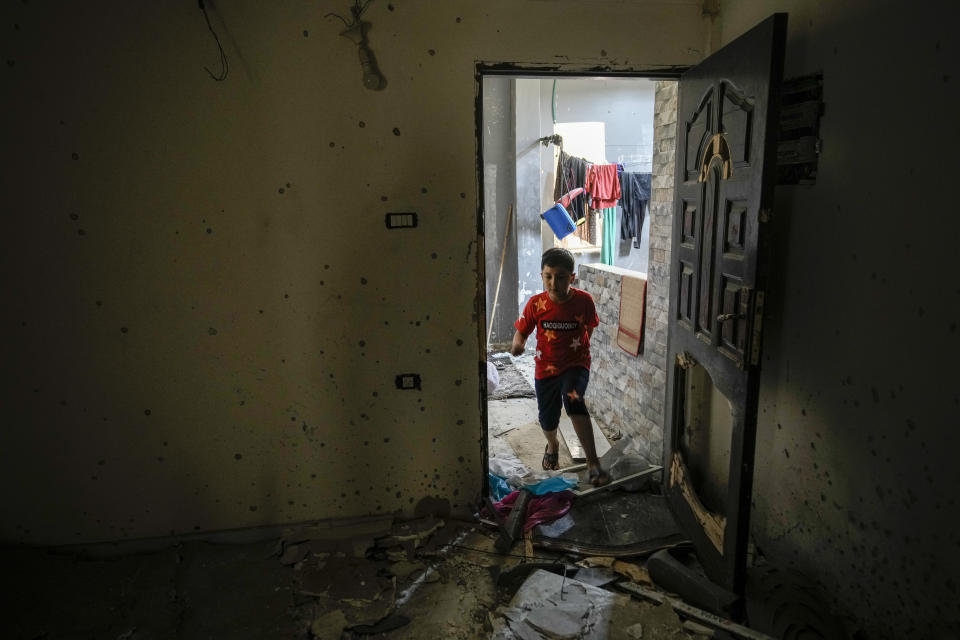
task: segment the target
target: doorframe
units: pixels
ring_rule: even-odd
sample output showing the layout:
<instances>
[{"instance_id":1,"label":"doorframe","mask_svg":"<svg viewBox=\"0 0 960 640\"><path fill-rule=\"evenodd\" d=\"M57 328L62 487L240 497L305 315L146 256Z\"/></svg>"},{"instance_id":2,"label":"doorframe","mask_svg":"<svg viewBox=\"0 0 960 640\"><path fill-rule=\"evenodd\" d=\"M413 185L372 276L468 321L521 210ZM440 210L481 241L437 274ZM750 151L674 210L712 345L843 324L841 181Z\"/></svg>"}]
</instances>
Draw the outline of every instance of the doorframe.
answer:
<instances>
[{"instance_id":1,"label":"doorframe","mask_svg":"<svg viewBox=\"0 0 960 640\"><path fill-rule=\"evenodd\" d=\"M595 65L584 63L529 63L477 61L474 70L475 102L475 188L477 195L476 222L476 243L477 277L474 310L477 319L478 369L479 377L478 394L481 424L480 446L481 450L481 465L479 476L481 480L480 502L484 503L489 496L489 452L488 441L489 435L486 367L487 349L486 339L487 327L486 314L487 308L486 291L485 216L483 157L483 76L508 76L514 78L563 78L608 77L679 81L681 76L690 66L653 65L646 67Z\"/></svg>"}]
</instances>

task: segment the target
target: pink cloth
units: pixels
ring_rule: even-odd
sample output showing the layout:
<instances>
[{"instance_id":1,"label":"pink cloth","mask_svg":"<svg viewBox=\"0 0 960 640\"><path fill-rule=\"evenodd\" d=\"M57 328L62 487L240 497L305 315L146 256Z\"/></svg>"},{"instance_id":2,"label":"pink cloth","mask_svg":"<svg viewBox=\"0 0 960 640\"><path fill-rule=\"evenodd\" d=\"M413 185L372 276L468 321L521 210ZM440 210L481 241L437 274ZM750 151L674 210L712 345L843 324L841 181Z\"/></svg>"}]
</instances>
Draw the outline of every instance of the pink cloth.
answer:
<instances>
[{"instance_id":1,"label":"pink cloth","mask_svg":"<svg viewBox=\"0 0 960 640\"><path fill-rule=\"evenodd\" d=\"M570 191L562 196L557 202L561 204L565 208L569 209L571 201L578 196L584 192L583 188L578 187Z\"/></svg>"},{"instance_id":2,"label":"pink cloth","mask_svg":"<svg viewBox=\"0 0 960 640\"><path fill-rule=\"evenodd\" d=\"M599 209L614 207L621 196L621 189L616 164L606 164L602 165L592 165L587 168L585 189L592 195L592 208Z\"/></svg>"},{"instance_id":3,"label":"pink cloth","mask_svg":"<svg viewBox=\"0 0 960 640\"><path fill-rule=\"evenodd\" d=\"M546 522L551 522L563 516L570 510L575 496L572 491L567 491L549 493L539 496L532 496L528 503L524 526L524 532L529 531L539 524ZM518 497L521 489L512 492L499 501L493 504L501 519L506 518Z\"/></svg>"}]
</instances>

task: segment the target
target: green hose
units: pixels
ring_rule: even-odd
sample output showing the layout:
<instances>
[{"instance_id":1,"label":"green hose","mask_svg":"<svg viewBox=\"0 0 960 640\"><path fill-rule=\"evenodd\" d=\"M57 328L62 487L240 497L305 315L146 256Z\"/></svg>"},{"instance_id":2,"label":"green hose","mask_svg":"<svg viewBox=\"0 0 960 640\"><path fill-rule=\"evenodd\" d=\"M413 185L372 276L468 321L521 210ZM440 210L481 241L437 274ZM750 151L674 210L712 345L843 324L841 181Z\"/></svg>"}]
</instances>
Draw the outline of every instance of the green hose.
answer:
<instances>
[{"instance_id":1,"label":"green hose","mask_svg":"<svg viewBox=\"0 0 960 640\"><path fill-rule=\"evenodd\" d=\"M552 97L551 102L553 123L555 124L557 123L556 108L556 102L557 80L555 79L553 80Z\"/></svg>"}]
</instances>

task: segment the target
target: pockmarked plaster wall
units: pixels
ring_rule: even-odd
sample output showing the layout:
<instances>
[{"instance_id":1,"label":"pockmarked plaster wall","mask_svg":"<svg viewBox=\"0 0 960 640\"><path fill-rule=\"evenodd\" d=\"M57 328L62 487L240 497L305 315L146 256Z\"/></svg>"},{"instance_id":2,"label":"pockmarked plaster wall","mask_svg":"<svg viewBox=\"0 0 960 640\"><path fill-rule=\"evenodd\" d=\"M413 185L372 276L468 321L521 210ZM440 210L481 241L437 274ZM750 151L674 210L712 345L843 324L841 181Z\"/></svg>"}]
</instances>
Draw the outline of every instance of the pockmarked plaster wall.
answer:
<instances>
[{"instance_id":1,"label":"pockmarked plaster wall","mask_svg":"<svg viewBox=\"0 0 960 640\"><path fill-rule=\"evenodd\" d=\"M960 398L954 369L960 357L960 289L955 281L957 224L953 172L957 134L953 123L960 98L955 62L959 57L949 3L864 2L824 3L805 0L721 3L722 42L731 40L774 11L789 11L786 78L822 71L825 109L821 124L822 149L816 185L777 187L773 257L774 285L768 294L754 487L753 531L758 547L778 564L788 563L821 582L833 605L849 619L849 630L868 638L940 638L960 627L960 533L956 528Z\"/></svg>"},{"instance_id":2,"label":"pockmarked plaster wall","mask_svg":"<svg viewBox=\"0 0 960 640\"><path fill-rule=\"evenodd\" d=\"M218 49L196 4L104 2L6 3L2 9L5 115L0 126L5 223L2 253L4 358L0 476L4 509L0 539L45 544L104 541L393 512L410 515L424 497L445 499L455 514L472 513L484 479L479 369L483 359L484 275L477 209L476 61L639 69L691 64L700 58L705 31L698 2L376 0L368 7L369 41L388 83L379 93L363 88L357 50L326 12L348 12L349 0L276 3L243 1L206 3L230 67L225 81L216 83L204 69L220 72ZM383 221L387 212L417 212L419 227L389 232ZM399 373L420 373L421 390L400 391L394 385Z\"/></svg>"}]
</instances>

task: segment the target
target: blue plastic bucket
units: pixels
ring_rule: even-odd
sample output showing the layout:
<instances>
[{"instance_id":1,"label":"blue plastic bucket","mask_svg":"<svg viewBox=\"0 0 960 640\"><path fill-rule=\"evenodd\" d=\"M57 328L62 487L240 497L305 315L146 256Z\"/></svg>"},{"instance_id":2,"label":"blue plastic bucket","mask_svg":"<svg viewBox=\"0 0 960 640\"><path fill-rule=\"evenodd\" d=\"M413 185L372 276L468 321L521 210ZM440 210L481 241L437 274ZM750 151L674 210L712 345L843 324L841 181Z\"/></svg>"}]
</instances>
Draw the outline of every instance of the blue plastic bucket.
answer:
<instances>
[{"instance_id":1,"label":"blue plastic bucket","mask_svg":"<svg viewBox=\"0 0 960 640\"><path fill-rule=\"evenodd\" d=\"M553 231L558 239L562 239L576 230L576 225L567 211L562 204L558 203L540 215L546 221Z\"/></svg>"}]
</instances>

